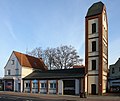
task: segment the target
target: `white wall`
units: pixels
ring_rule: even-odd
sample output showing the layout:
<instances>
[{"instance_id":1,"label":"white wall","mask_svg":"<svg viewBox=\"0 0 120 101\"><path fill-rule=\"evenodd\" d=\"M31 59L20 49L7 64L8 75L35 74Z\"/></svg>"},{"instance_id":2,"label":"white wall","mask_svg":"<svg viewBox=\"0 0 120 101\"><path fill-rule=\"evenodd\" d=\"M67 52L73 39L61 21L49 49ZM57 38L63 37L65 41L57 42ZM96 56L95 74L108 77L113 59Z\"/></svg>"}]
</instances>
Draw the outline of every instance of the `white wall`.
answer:
<instances>
[{"instance_id":1,"label":"white wall","mask_svg":"<svg viewBox=\"0 0 120 101\"><path fill-rule=\"evenodd\" d=\"M88 34L92 34L92 24L95 23L96 23L96 32L98 32L98 18L94 19L92 19L88 21Z\"/></svg>"},{"instance_id":2,"label":"white wall","mask_svg":"<svg viewBox=\"0 0 120 101\"><path fill-rule=\"evenodd\" d=\"M48 87L49 89L48 90L49 94L56 94L56 87L55 89L51 89L50 87L50 83L56 83L56 80L49 80L48 83L49 84ZM57 88L57 85L56 86Z\"/></svg>"},{"instance_id":3,"label":"white wall","mask_svg":"<svg viewBox=\"0 0 120 101\"><path fill-rule=\"evenodd\" d=\"M58 94L64 95L63 94L63 81L62 80L58 80Z\"/></svg>"},{"instance_id":4,"label":"white wall","mask_svg":"<svg viewBox=\"0 0 120 101\"><path fill-rule=\"evenodd\" d=\"M96 71L98 71L98 68L99 64L98 66L99 62L99 58L97 57L90 57L92 58L88 58L88 72L90 70L92 70L92 62L90 61L95 60L96 60ZM92 72L93 71L91 71L91 72Z\"/></svg>"},{"instance_id":5,"label":"white wall","mask_svg":"<svg viewBox=\"0 0 120 101\"><path fill-rule=\"evenodd\" d=\"M86 74L85 79L85 92L87 92L87 79L88 79Z\"/></svg>"},{"instance_id":6,"label":"white wall","mask_svg":"<svg viewBox=\"0 0 120 101\"><path fill-rule=\"evenodd\" d=\"M107 25L106 21L107 21L106 13L107 12L103 11L103 17L102 15L103 19L103 24L105 28L106 31L107 29Z\"/></svg>"},{"instance_id":7,"label":"white wall","mask_svg":"<svg viewBox=\"0 0 120 101\"><path fill-rule=\"evenodd\" d=\"M40 93L47 93L47 92L46 88L41 88L41 83L47 83L47 80L40 80ZM46 84L46 86L47 86L47 85Z\"/></svg>"},{"instance_id":8,"label":"white wall","mask_svg":"<svg viewBox=\"0 0 120 101\"><path fill-rule=\"evenodd\" d=\"M98 69L99 71L99 57L95 57L99 55L99 39L96 37L99 37L98 29L99 27L98 22L98 18L96 18L94 19L88 20L88 39L89 37L88 42L88 56L92 56L93 57L89 57L88 60L88 78L84 80L88 83L88 92L90 95L91 93L91 86L92 84L96 84L96 93L98 93L98 76L95 75L99 73ZM94 52L92 52L92 42L95 41L96 41L96 51ZM92 70L92 60L96 60L96 70ZM92 33L92 24L95 23L96 23L96 33ZM93 74L95 76L92 76ZM89 76L90 74L91 76ZM87 81L88 79L88 82Z\"/></svg>"},{"instance_id":9,"label":"white wall","mask_svg":"<svg viewBox=\"0 0 120 101\"><path fill-rule=\"evenodd\" d=\"M91 52L91 55L98 55L99 43L98 38L94 38L96 39L89 39L88 44L88 52ZM93 53L92 50L92 42L95 41L96 41L96 51L94 52ZM88 56L89 55L90 55L89 53Z\"/></svg>"},{"instance_id":10,"label":"white wall","mask_svg":"<svg viewBox=\"0 0 120 101\"><path fill-rule=\"evenodd\" d=\"M16 69L20 70L19 71L19 75L21 75L21 66L18 61L15 55L14 54L13 52L9 59L4 69L5 71L4 75L6 76L13 77L13 76L16 77ZM7 72L9 69L11 71L11 75L8 75ZM14 64L13 65L11 64L12 60L14 60ZM21 77L19 76L17 75L17 77Z\"/></svg>"},{"instance_id":11,"label":"white wall","mask_svg":"<svg viewBox=\"0 0 120 101\"><path fill-rule=\"evenodd\" d=\"M17 91L18 91L18 83L22 84L21 85L21 93L23 89L22 83L23 84L22 78L23 78L29 74L33 72L33 69L28 67L21 67L20 63L19 62L14 53L12 53L4 69L5 73L4 73L6 78L8 78L8 79L12 77L14 77L14 81L15 79L14 84L14 90ZM9 69L11 73L9 76L7 73L7 72ZM12 63L12 60L14 60L14 64L10 64ZM18 70L18 75L17 73Z\"/></svg>"},{"instance_id":12,"label":"white wall","mask_svg":"<svg viewBox=\"0 0 120 101\"><path fill-rule=\"evenodd\" d=\"M33 68L27 67L22 67L22 76L21 74L22 78L23 78L33 72Z\"/></svg>"},{"instance_id":13,"label":"white wall","mask_svg":"<svg viewBox=\"0 0 120 101\"><path fill-rule=\"evenodd\" d=\"M77 96L80 92L79 91L79 84L80 86L79 81L79 79L75 79L75 93Z\"/></svg>"},{"instance_id":14,"label":"white wall","mask_svg":"<svg viewBox=\"0 0 120 101\"><path fill-rule=\"evenodd\" d=\"M26 88L26 83L29 83L30 85L30 80L25 80L24 83L24 92L30 92L30 87L28 88Z\"/></svg>"},{"instance_id":15,"label":"white wall","mask_svg":"<svg viewBox=\"0 0 120 101\"><path fill-rule=\"evenodd\" d=\"M98 88L97 90L98 86L98 76L88 76L88 93L91 94L91 86L92 84L96 84L96 93L98 93Z\"/></svg>"},{"instance_id":16,"label":"white wall","mask_svg":"<svg viewBox=\"0 0 120 101\"><path fill-rule=\"evenodd\" d=\"M14 78L14 91L18 91L18 83L21 83L21 64L20 66L19 62L14 53L12 53L4 69L5 73L4 72L4 77L8 79L13 78ZM10 70L10 75L8 75L7 71ZM14 60L14 64L12 64L12 60ZM21 90L22 92L22 88L21 86Z\"/></svg>"}]
</instances>

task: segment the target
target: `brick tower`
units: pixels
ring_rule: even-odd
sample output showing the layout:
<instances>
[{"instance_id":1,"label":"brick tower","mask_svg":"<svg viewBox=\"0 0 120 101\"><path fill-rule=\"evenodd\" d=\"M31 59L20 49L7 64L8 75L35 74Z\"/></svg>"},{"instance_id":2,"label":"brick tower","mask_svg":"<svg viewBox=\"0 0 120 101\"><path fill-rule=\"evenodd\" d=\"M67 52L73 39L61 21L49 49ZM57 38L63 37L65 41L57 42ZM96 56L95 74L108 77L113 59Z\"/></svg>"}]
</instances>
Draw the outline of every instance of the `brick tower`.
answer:
<instances>
[{"instance_id":1,"label":"brick tower","mask_svg":"<svg viewBox=\"0 0 120 101\"><path fill-rule=\"evenodd\" d=\"M106 9L105 5L101 2L96 2L98 3L94 3L88 10L87 14L85 18L85 60L86 74L85 84L86 82L86 87L85 87L88 94L96 94L103 95L101 94L106 93L107 82L108 64L108 25L107 18Z\"/></svg>"}]
</instances>

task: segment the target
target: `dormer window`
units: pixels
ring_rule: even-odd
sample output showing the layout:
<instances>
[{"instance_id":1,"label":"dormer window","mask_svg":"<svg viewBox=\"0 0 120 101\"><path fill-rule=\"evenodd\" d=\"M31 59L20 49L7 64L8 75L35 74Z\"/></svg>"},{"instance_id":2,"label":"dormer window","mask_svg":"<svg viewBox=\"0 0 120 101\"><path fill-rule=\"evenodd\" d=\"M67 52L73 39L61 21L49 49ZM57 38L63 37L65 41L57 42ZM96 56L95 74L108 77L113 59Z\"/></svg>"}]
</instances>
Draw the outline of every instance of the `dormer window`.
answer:
<instances>
[{"instance_id":1,"label":"dormer window","mask_svg":"<svg viewBox=\"0 0 120 101\"><path fill-rule=\"evenodd\" d=\"M11 60L11 65L14 65L14 60Z\"/></svg>"}]
</instances>

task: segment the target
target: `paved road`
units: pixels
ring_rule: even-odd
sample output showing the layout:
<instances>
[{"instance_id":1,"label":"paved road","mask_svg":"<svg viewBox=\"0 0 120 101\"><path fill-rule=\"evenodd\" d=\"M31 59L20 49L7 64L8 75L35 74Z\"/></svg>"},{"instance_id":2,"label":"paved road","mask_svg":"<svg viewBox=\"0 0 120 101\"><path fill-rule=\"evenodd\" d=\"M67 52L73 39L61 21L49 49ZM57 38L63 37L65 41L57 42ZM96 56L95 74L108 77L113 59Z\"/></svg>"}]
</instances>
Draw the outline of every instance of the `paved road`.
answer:
<instances>
[{"instance_id":1,"label":"paved road","mask_svg":"<svg viewBox=\"0 0 120 101\"><path fill-rule=\"evenodd\" d=\"M60 100L54 99L56 100L50 99L44 99L35 97L31 97L25 96L27 97L23 96L11 95L2 94L1 96L0 94L0 101L67 101L63 99L64 100Z\"/></svg>"},{"instance_id":2,"label":"paved road","mask_svg":"<svg viewBox=\"0 0 120 101\"><path fill-rule=\"evenodd\" d=\"M89 96L86 98L80 98L79 96L63 95L57 95L43 94L39 94L25 93L9 92L0 92L0 101L120 101L120 94L116 95L118 96L113 95L111 96L112 95L100 96L97 95L93 96Z\"/></svg>"}]
</instances>

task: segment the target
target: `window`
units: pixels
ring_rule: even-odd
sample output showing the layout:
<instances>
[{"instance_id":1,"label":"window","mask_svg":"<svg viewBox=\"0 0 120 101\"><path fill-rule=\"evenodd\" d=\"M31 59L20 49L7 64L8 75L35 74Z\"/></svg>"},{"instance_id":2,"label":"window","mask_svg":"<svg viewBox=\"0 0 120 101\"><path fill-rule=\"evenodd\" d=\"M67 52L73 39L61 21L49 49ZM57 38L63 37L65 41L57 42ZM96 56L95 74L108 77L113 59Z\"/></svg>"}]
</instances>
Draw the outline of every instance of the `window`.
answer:
<instances>
[{"instance_id":1,"label":"window","mask_svg":"<svg viewBox=\"0 0 120 101\"><path fill-rule=\"evenodd\" d=\"M96 70L96 60L92 60L92 70Z\"/></svg>"},{"instance_id":2,"label":"window","mask_svg":"<svg viewBox=\"0 0 120 101\"><path fill-rule=\"evenodd\" d=\"M14 65L14 60L11 60L11 65Z\"/></svg>"},{"instance_id":3,"label":"window","mask_svg":"<svg viewBox=\"0 0 120 101\"><path fill-rule=\"evenodd\" d=\"M33 83L33 88L38 88L38 87L37 83Z\"/></svg>"},{"instance_id":4,"label":"window","mask_svg":"<svg viewBox=\"0 0 120 101\"><path fill-rule=\"evenodd\" d=\"M13 84L10 82L8 82L7 85L10 86Z\"/></svg>"},{"instance_id":5,"label":"window","mask_svg":"<svg viewBox=\"0 0 120 101\"><path fill-rule=\"evenodd\" d=\"M16 75L19 75L19 69L16 69Z\"/></svg>"},{"instance_id":6,"label":"window","mask_svg":"<svg viewBox=\"0 0 120 101\"><path fill-rule=\"evenodd\" d=\"M120 66L119 68L119 73L120 71Z\"/></svg>"},{"instance_id":7,"label":"window","mask_svg":"<svg viewBox=\"0 0 120 101\"><path fill-rule=\"evenodd\" d=\"M119 80L118 82L111 82L114 84L120 84Z\"/></svg>"},{"instance_id":8,"label":"window","mask_svg":"<svg viewBox=\"0 0 120 101\"><path fill-rule=\"evenodd\" d=\"M112 74L116 73L115 72L114 68L112 68Z\"/></svg>"},{"instance_id":9,"label":"window","mask_svg":"<svg viewBox=\"0 0 120 101\"><path fill-rule=\"evenodd\" d=\"M46 88L46 83L41 83L41 88Z\"/></svg>"},{"instance_id":10,"label":"window","mask_svg":"<svg viewBox=\"0 0 120 101\"><path fill-rule=\"evenodd\" d=\"M92 44L92 52L96 51L96 41L93 41Z\"/></svg>"},{"instance_id":11,"label":"window","mask_svg":"<svg viewBox=\"0 0 120 101\"><path fill-rule=\"evenodd\" d=\"M96 33L96 23L93 23L92 26L92 33Z\"/></svg>"},{"instance_id":12,"label":"window","mask_svg":"<svg viewBox=\"0 0 120 101\"><path fill-rule=\"evenodd\" d=\"M16 61L16 69L18 69L18 61Z\"/></svg>"},{"instance_id":13,"label":"window","mask_svg":"<svg viewBox=\"0 0 120 101\"><path fill-rule=\"evenodd\" d=\"M26 88L30 88L30 83L26 83L26 87L25 85Z\"/></svg>"},{"instance_id":14,"label":"window","mask_svg":"<svg viewBox=\"0 0 120 101\"><path fill-rule=\"evenodd\" d=\"M11 71L9 70L7 70L7 75L11 75Z\"/></svg>"},{"instance_id":15,"label":"window","mask_svg":"<svg viewBox=\"0 0 120 101\"><path fill-rule=\"evenodd\" d=\"M51 89L55 89L56 87L56 83L50 83L50 87Z\"/></svg>"}]
</instances>

